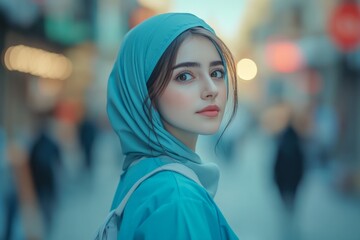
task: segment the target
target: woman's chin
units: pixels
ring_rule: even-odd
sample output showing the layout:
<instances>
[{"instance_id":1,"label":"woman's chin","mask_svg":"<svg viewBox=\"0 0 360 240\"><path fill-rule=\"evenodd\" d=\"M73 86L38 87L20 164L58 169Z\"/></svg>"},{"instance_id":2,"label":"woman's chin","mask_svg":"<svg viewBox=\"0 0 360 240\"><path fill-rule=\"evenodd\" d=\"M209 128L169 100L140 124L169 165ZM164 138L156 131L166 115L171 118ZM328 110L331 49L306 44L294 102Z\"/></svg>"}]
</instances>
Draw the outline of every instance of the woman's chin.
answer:
<instances>
[{"instance_id":1,"label":"woman's chin","mask_svg":"<svg viewBox=\"0 0 360 240\"><path fill-rule=\"evenodd\" d=\"M212 135L218 132L219 128L218 125L217 127L206 129L205 129L198 134L202 135Z\"/></svg>"}]
</instances>

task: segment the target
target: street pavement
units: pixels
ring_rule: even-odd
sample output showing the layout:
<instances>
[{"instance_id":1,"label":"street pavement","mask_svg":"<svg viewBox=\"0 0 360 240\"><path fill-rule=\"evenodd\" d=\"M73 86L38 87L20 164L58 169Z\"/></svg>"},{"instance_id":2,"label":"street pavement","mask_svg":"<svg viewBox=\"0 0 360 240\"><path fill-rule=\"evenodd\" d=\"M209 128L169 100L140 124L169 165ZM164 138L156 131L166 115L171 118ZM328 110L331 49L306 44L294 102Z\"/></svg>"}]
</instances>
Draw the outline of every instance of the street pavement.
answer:
<instances>
[{"instance_id":1,"label":"street pavement","mask_svg":"<svg viewBox=\"0 0 360 240\"><path fill-rule=\"evenodd\" d=\"M325 169L309 169L300 188L299 196L293 214L289 214L284 208L272 181L272 169L275 144L270 137L258 130L254 130L254 132L247 135L246 139L236 143L234 155L231 159L218 159L206 148L207 138L201 138L198 147L199 154L207 161L214 161L218 163L221 170L221 177L217 194L215 199L223 213L234 230L242 240L338 240L360 240L360 200L349 196L344 196L335 190L332 184L332 171ZM98 140L94 150L95 160L92 172L86 172L80 163L81 153L68 154L63 174L65 175L60 182L60 192L58 202L58 208L54 215L54 224L49 239L53 240L74 239L91 239L109 210L111 202L121 171L121 155L119 151L119 145L115 135L110 133L104 133Z\"/></svg>"}]
</instances>

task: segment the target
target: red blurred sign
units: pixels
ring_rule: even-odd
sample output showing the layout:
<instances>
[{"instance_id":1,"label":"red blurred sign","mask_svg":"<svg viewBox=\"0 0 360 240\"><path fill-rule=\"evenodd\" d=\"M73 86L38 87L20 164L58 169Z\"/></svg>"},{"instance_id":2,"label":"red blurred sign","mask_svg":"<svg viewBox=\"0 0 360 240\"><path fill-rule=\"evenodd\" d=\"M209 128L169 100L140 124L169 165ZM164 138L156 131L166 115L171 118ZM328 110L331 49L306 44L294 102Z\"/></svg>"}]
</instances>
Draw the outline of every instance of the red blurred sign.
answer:
<instances>
[{"instance_id":1,"label":"red blurred sign","mask_svg":"<svg viewBox=\"0 0 360 240\"><path fill-rule=\"evenodd\" d=\"M274 70L281 73L291 73L297 71L303 67L304 63L304 59L301 50L297 44L289 40L278 40L270 40L266 45L266 59L270 67Z\"/></svg>"},{"instance_id":2,"label":"red blurred sign","mask_svg":"<svg viewBox=\"0 0 360 240\"><path fill-rule=\"evenodd\" d=\"M344 3L336 7L329 20L329 31L331 36L337 45L344 51L350 51L357 47L360 41L360 9L359 5L355 3L350 2L348 3Z\"/></svg>"}]
</instances>

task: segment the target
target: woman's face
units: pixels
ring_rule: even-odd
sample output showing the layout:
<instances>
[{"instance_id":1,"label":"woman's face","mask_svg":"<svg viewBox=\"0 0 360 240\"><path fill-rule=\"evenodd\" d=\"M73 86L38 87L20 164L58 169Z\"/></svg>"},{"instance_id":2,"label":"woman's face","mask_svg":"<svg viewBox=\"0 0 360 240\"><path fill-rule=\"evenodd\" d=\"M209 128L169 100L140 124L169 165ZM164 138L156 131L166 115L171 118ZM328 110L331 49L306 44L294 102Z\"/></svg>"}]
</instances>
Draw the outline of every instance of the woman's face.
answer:
<instances>
[{"instance_id":1,"label":"woman's face","mask_svg":"<svg viewBox=\"0 0 360 240\"><path fill-rule=\"evenodd\" d=\"M226 84L224 75L225 71L220 55L211 41L204 37L196 36L192 36L184 40L180 47L176 59L171 78L168 85L162 94L156 101L158 110L162 118L164 126L168 131L187 145L191 145L190 141L196 141L197 134L213 134L218 130L223 116L226 103L227 95Z\"/></svg>"}]
</instances>

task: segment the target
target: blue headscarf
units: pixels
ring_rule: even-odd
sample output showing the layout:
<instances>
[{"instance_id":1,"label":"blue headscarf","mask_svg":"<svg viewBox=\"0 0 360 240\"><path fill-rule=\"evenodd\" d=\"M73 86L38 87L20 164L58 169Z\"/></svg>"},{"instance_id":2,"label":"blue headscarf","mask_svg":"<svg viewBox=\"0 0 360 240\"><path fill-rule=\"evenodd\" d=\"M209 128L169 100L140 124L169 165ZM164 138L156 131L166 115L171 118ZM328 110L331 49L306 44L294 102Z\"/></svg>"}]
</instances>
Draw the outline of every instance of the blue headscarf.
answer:
<instances>
[{"instance_id":1,"label":"blue headscarf","mask_svg":"<svg viewBox=\"0 0 360 240\"><path fill-rule=\"evenodd\" d=\"M166 130L162 124L160 116L158 112L152 108L153 126L149 120L143 104L150 106L151 102L147 100L148 92L146 84L160 58L172 41L182 33L187 30L194 27L201 27L215 34L213 29L202 20L194 15L187 13L165 13L150 18L138 25L127 33L120 47L119 53L108 81L108 95L107 110L109 119L115 131L119 137L125 158L123 168L125 170L135 161L141 158L148 157L160 157L165 155L175 160L183 163L194 170L203 184L211 195L215 195L219 176L219 171L216 165L211 163L203 163L198 155ZM157 134L153 134L153 128Z\"/></svg>"}]
</instances>

